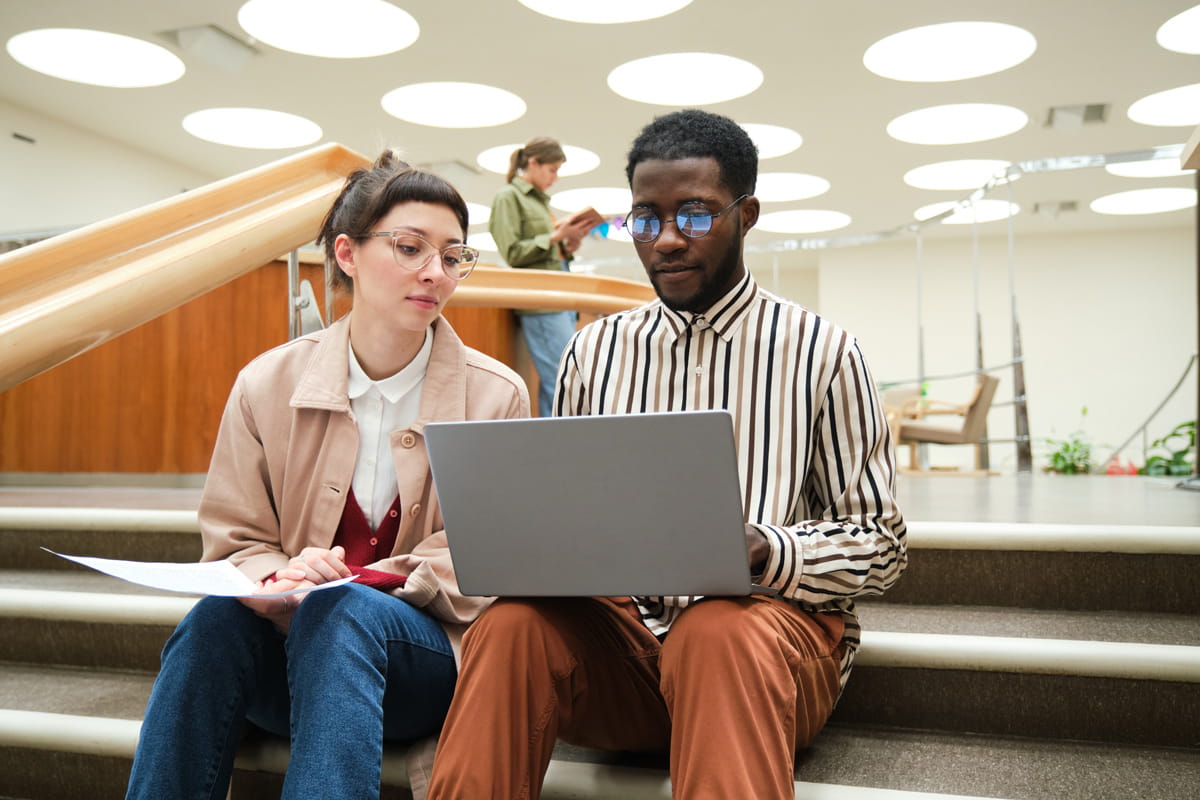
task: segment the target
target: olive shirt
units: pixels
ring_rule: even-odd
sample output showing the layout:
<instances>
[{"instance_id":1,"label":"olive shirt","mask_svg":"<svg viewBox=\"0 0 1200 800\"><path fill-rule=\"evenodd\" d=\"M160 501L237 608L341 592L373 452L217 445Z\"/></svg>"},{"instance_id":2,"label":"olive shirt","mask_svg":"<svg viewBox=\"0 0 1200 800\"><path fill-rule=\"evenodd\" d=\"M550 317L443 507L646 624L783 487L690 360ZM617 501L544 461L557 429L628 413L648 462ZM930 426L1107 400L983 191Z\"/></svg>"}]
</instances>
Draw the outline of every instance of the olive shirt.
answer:
<instances>
[{"instance_id":1,"label":"olive shirt","mask_svg":"<svg viewBox=\"0 0 1200 800\"><path fill-rule=\"evenodd\" d=\"M488 228L501 255L510 267L564 272L563 256L557 244L549 241L555 225L549 209L549 196L518 176L494 196ZM534 310L518 310L518 314L551 312Z\"/></svg>"}]
</instances>

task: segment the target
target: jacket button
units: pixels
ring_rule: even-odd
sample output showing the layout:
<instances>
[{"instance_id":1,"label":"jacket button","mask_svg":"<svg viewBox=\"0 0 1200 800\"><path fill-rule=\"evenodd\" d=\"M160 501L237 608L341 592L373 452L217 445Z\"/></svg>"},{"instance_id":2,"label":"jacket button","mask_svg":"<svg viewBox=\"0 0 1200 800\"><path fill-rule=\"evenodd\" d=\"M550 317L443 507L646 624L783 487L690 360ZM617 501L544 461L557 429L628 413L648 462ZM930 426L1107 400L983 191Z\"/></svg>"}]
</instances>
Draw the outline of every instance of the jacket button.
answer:
<instances>
[{"instance_id":1,"label":"jacket button","mask_svg":"<svg viewBox=\"0 0 1200 800\"><path fill-rule=\"evenodd\" d=\"M414 503L410 510L410 516L417 516L421 511L422 507L420 503Z\"/></svg>"},{"instance_id":2,"label":"jacket button","mask_svg":"<svg viewBox=\"0 0 1200 800\"><path fill-rule=\"evenodd\" d=\"M401 436L400 443L405 448L411 448L415 446L416 438L414 434L406 432Z\"/></svg>"}]
</instances>

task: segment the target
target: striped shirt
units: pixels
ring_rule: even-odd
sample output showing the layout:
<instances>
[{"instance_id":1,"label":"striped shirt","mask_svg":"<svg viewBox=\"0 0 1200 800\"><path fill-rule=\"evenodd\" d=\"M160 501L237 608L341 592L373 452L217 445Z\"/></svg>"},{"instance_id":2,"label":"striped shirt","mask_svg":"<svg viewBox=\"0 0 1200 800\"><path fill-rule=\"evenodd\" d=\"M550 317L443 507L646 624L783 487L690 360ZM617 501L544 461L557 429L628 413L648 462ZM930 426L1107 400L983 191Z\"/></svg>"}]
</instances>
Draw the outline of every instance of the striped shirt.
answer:
<instances>
[{"instance_id":1,"label":"striped shirt","mask_svg":"<svg viewBox=\"0 0 1200 800\"><path fill-rule=\"evenodd\" d=\"M778 589L781 597L809 611L841 613L845 622L842 680L843 687L861 636L852 598L882 592L901 574L907 561L905 526L895 499L895 462L891 437L868 367L853 336L807 309L762 290L748 273L738 285L703 314L672 311L659 301L599 319L577 332L560 365L555 412L561 416L725 409L732 414L745 519L764 534L771 550L760 583ZM637 597L646 627L661 637L694 597Z\"/></svg>"}]
</instances>

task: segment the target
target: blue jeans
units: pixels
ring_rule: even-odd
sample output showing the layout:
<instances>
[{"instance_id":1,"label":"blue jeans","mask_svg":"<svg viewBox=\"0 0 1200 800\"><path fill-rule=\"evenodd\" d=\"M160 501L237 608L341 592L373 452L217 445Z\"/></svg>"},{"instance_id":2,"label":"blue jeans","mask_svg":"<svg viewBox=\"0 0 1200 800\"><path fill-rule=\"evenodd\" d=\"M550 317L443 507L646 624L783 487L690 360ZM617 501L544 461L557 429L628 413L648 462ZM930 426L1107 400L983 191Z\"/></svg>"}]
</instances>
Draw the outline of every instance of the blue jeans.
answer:
<instances>
[{"instance_id":1,"label":"blue jeans","mask_svg":"<svg viewBox=\"0 0 1200 800\"><path fill-rule=\"evenodd\" d=\"M539 379L538 404L539 417L553 416L553 404L559 365L563 352L576 329L577 313L572 310L539 314L526 314L519 317L521 329Z\"/></svg>"},{"instance_id":2,"label":"blue jeans","mask_svg":"<svg viewBox=\"0 0 1200 800\"><path fill-rule=\"evenodd\" d=\"M449 640L436 620L398 598L365 586L349 585L308 594L294 614L287 637L233 598L204 597L182 621L164 648L161 669L149 700L133 764L127 798L199 798L217 800L225 798L235 754L246 720L273 733L291 738L291 756L281 797L309 799L331 793L340 798L379 798L383 739L413 741L439 731L453 692L457 672Z\"/></svg>"}]
</instances>

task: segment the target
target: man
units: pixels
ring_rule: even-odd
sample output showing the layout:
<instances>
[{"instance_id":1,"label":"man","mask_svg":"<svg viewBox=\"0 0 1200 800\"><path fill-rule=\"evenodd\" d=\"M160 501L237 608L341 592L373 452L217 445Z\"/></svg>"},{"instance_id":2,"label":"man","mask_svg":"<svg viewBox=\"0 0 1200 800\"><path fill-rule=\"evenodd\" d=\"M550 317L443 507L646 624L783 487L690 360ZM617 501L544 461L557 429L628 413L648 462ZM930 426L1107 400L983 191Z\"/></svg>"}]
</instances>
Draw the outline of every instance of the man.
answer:
<instances>
[{"instance_id":1,"label":"man","mask_svg":"<svg viewBox=\"0 0 1200 800\"><path fill-rule=\"evenodd\" d=\"M834 708L860 638L852 601L856 595L880 593L898 578L906 562L905 527L894 499L894 454L885 418L860 350L851 335L809 311L761 290L744 266L742 242L758 217L756 148L740 127L724 117L689 109L657 118L635 140L626 165L635 205L626 222L659 301L596 321L575 335L560 367L555 411L561 415L632 413L725 408L733 415L744 501L748 552L755 581L779 592L742 598L667 597L503 599L483 614L467 635L458 685L435 760L430 800L536 799L557 737L586 747L669 752L674 796L691 800L792 799L794 751L810 744Z\"/></svg>"}]
</instances>

